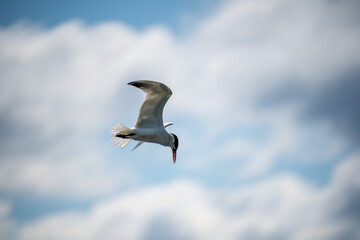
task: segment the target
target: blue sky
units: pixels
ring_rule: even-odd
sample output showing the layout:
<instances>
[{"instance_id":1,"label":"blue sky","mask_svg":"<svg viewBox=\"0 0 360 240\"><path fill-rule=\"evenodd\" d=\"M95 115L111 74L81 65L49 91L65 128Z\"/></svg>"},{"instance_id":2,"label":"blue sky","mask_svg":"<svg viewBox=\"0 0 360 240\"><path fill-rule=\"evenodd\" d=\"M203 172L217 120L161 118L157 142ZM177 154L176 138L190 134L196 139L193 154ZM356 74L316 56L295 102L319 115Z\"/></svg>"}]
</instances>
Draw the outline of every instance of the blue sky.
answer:
<instances>
[{"instance_id":1,"label":"blue sky","mask_svg":"<svg viewBox=\"0 0 360 240\"><path fill-rule=\"evenodd\" d=\"M357 239L360 235L357 224L360 217L357 204L359 200L360 138L358 101L360 50L360 25L357 2L261 0L223 1L196 1L71 1L0 1L0 239L339 239ZM133 142L123 150L110 142L110 129L119 122L130 127L134 126L144 93L126 83L138 79L150 79L164 82L174 91L164 110L164 122L174 122L168 129L179 137L178 161L173 165L170 149L154 144L145 144L132 152Z\"/></svg>"},{"instance_id":2,"label":"blue sky","mask_svg":"<svg viewBox=\"0 0 360 240\"><path fill-rule=\"evenodd\" d=\"M21 20L39 24L46 27L53 27L66 21L76 19L80 19L87 24L95 24L108 21L120 21L130 25L138 31L155 24L163 24L177 32L181 30L184 24L207 14L214 10L218 2L214 0L178 1L167 1L163 0L149 1L132 1L128 0L116 1L112 0L100 1L90 1L78 0L70 2L66 1L49 1L37 0L33 1L19 0L13 1L0 1L1 12L0 21L1 26L8 26Z\"/></svg>"}]
</instances>

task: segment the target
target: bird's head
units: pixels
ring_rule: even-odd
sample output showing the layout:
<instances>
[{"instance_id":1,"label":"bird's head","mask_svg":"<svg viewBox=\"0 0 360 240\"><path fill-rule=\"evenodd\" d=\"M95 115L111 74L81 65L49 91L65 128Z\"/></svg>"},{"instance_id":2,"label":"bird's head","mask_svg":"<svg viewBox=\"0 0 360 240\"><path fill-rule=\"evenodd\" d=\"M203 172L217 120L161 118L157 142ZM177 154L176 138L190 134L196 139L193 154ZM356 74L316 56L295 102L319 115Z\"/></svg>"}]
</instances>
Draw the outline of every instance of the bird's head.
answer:
<instances>
[{"instance_id":1,"label":"bird's head","mask_svg":"<svg viewBox=\"0 0 360 240\"><path fill-rule=\"evenodd\" d=\"M176 159L176 153L178 146L179 143L178 138L175 134L171 133L172 137L172 140L170 146L172 150L173 154L173 161L175 165Z\"/></svg>"}]
</instances>

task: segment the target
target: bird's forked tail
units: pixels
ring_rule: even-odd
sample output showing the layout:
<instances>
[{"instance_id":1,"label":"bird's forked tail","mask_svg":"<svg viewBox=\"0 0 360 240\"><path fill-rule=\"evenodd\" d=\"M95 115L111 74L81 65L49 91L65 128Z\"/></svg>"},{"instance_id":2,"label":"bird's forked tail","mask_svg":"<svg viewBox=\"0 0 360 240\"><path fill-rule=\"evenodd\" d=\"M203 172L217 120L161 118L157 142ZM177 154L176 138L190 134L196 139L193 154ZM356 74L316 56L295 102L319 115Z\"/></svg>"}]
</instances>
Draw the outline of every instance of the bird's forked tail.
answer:
<instances>
[{"instance_id":1,"label":"bird's forked tail","mask_svg":"<svg viewBox=\"0 0 360 240\"><path fill-rule=\"evenodd\" d=\"M128 137L131 136L135 135L134 134L131 129L119 123L113 127L111 131L112 137L111 136L112 142L113 142L118 146L122 148L126 147L130 142L132 140Z\"/></svg>"}]
</instances>

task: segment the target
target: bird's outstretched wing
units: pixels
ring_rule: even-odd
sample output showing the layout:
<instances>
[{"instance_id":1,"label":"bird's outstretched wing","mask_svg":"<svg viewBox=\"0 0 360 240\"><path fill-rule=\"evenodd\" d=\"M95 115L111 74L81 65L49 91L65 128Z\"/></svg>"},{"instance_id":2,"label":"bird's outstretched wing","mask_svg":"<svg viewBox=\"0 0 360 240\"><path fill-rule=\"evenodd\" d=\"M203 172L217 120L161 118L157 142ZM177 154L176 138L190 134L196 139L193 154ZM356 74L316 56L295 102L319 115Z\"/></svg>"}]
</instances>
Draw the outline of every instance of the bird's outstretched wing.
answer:
<instances>
[{"instance_id":1,"label":"bird's outstretched wing","mask_svg":"<svg viewBox=\"0 0 360 240\"><path fill-rule=\"evenodd\" d=\"M163 120L162 116L164 107L167 101L173 93L170 88L163 84L158 82L146 80L140 80L138 81L129 82L128 84L139 88L146 93L145 99L140 109L137 121L135 128L146 128L163 127Z\"/></svg>"}]
</instances>

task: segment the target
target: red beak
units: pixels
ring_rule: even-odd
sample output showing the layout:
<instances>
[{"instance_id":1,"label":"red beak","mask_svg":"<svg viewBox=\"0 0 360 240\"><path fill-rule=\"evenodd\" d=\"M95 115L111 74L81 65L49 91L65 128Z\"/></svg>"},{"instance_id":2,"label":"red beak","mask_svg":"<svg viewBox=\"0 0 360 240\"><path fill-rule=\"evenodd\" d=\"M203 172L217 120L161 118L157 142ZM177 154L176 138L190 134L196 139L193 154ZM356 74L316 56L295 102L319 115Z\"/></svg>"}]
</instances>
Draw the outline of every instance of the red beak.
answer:
<instances>
[{"instance_id":1,"label":"red beak","mask_svg":"<svg viewBox=\"0 0 360 240\"><path fill-rule=\"evenodd\" d=\"M172 149L173 155L173 161L175 165L176 159L176 151L173 147Z\"/></svg>"}]
</instances>

